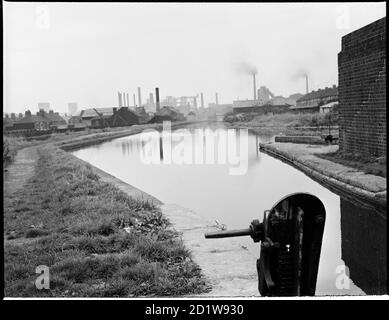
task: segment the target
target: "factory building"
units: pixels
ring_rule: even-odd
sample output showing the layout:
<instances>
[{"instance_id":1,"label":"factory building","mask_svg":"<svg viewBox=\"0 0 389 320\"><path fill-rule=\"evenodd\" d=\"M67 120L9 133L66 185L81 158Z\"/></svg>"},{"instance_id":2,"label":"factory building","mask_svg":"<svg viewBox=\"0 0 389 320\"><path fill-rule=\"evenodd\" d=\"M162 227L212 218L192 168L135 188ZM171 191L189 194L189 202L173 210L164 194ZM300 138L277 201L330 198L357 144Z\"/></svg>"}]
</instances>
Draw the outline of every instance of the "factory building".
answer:
<instances>
[{"instance_id":1,"label":"factory building","mask_svg":"<svg viewBox=\"0 0 389 320\"><path fill-rule=\"evenodd\" d=\"M183 121L185 120L185 116L176 109L171 107L163 106L159 111L155 113L154 117L148 122L151 123L160 123L164 121Z\"/></svg>"},{"instance_id":2,"label":"factory building","mask_svg":"<svg viewBox=\"0 0 389 320\"><path fill-rule=\"evenodd\" d=\"M78 108L78 106L76 102L72 102L68 103L68 114L72 116L77 114Z\"/></svg>"}]
</instances>

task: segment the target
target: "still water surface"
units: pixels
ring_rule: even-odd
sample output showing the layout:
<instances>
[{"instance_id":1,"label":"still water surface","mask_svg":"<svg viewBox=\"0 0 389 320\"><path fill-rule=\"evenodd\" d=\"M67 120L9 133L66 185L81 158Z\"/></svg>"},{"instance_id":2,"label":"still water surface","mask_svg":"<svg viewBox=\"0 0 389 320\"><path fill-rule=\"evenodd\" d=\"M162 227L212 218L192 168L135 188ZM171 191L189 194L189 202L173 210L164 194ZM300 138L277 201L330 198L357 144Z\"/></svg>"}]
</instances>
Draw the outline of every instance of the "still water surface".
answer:
<instances>
[{"instance_id":1,"label":"still water surface","mask_svg":"<svg viewBox=\"0 0 389 320\"><path fill-rule=\"evenodd\" d=\"M248 134L247 172L239 175L231 175L231 168L236 167L227 153L225 164L218 162L218 145L223 144L238 150L243 145L238 131L227 140L223 140L227 135L227 129L207 124L205 132L213 132L217 129L224 134L216 137L214 149L216 163L210 164L187 163L177 164L173 158L170 164L145 163L145 155L158 155L160 159L166 159L168 150L161 138L151 135L147 145L140 134L121 138L75 151L74 155L120 179L144 191L166 203L176 203L192 210L211 221L216 220L231 229L246 228L254 218L262 220L264 210L269 209L283 196L296 192L308 192L318 197L324 204L327 214L317 282L316 295L358 295L383 293L386 288L386 220L381 212L360 205L345 199L322 186L298 170L272 157L258 151L258 142L269 142L272 137ZM212 148L207 148L207 141L198 139L199 128L190 127L184 132L173 131L172 149L180 143L182 154L189 150L193 159L201 152L206 155ZM259 246L247 238L239 238L243 246L255 256L259 256ZM237 141L230 141L232 137Z\"/></svg>"}]
</instances>

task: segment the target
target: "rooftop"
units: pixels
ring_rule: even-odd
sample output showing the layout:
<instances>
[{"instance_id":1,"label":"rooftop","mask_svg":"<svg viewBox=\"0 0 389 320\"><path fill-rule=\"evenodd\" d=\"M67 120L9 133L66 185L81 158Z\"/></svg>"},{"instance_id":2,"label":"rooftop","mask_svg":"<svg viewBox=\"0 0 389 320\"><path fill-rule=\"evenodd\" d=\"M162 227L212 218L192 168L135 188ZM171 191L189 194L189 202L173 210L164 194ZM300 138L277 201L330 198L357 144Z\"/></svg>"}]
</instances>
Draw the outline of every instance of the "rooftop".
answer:
<instances>
[{"instance_id":1,"label":"rooftop","mask_svg":"<svg viewBox=\"0 0 389 320\"><path fill-rule=\"evenodd\" d=\"M109 115L107 116L113 115L113 107L106 107L102 108L89 108L81 111L80 115L84 118L93 117L99 116L98 115L94 109L96 109L100 114L105 115Z\"/></svg>"},{"instance_id":2,"label":"rooftop","mask_svg":"<svg viewBox=\"0 0 389 320\"><path fill-rule=\"evenodd\" d=\"M28 123L45 122L49 122L49 119L47 119L43 117L35 115L28 115L20 119L16 119L18 120L14 122L16 123Z\"/></svg>"},{"instance_id":3,"label":"rooftop","mask_svg":"<svg viewBox=\"0 0 389 320\"><path fill-rule=\"evenodd\" d=\"M306 94L297 100L297 102L300 102L315 99L319 99L325 97L338 95L338 87L334 85L333 87L327 87L323 89L318 89L317 91L313 91L307 94Z\"/></svg>"}]
</instances>

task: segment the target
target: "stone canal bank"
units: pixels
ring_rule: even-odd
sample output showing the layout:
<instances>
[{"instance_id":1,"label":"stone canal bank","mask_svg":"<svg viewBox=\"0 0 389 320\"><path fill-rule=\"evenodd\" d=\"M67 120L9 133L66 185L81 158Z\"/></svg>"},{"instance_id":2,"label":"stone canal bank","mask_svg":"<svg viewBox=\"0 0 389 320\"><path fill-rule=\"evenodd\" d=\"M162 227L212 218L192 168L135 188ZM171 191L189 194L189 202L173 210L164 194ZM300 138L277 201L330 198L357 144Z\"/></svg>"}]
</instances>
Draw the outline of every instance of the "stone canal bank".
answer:
<instances>
[{"instance_id":1,"label":"stone canal bank","mask_svg":"<svg viewBox=\"0 0 389 320\"><path fill-rule=\"evenodd\" d=\"M353 200L358 199L372 205L386 208L386 178L365 173L349 167L319 157L314 154L323 154L336 152L338 149L338 145L330 145L326 146L275 142L277 143L268 143L259 145L260 150L285 162L295 167L329 189Z\"/></svg>"}]
</instances>

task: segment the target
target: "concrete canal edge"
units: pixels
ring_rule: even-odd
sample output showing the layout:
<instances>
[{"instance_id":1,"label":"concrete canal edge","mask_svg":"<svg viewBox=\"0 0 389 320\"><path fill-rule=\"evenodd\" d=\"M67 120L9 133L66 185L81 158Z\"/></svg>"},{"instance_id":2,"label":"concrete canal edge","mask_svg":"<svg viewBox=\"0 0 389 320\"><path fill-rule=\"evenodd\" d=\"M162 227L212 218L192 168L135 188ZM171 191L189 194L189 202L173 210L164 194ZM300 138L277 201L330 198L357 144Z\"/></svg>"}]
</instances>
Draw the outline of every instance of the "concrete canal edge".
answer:
<instances>
[{"instance_id":1,"label":"concrete canal edge","mask_svg":"<svg viewBox=\"0 0 389 320\"><path fill-rule=\"evenodd\" d=\"M259 296L256 266L256 261L257 257L252 254L246 249L234 238L216 239L205 239L204 234L205 232L217 230L215 224L198 215L194 212L178 205L172 204L165 204L161 206L162 213L173 223L175 229L182 234L183 240L186 247L191 251L193 260L200 266L204 275L213 289L209 292L198 297L248 297ZM259 245L258 247L258 257L259 255Z\"/></svg>"},{"instance_id":2,"label":"concrete canal edge","mask_svg":"<svg viewBox=\"0 0 389 320\"><path fill-rule=\"evenodd\" d=\"M326 146L286 143L269 143L265 144L261 143L259 145L260 150L291 165L304 173L327 188L353 201L359 201L372 206L386 209L386 178L366 174L355 169L315 156L315 154L332 152L336 151L337 146L332 145Z\"/></svg>"}]
</instances>

